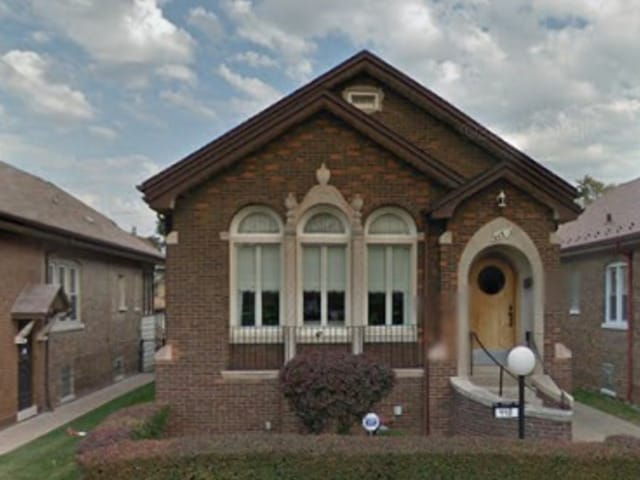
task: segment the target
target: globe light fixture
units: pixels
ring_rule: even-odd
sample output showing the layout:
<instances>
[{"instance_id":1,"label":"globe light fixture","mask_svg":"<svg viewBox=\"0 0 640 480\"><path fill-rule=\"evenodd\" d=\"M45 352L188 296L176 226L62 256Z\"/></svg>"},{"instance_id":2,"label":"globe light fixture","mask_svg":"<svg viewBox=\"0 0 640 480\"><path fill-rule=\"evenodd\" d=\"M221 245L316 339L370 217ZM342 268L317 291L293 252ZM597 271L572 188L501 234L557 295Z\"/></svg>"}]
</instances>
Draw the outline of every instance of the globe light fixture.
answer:
<instances>
[{"instance_id":1,"label":"globe light fixture","mask_svg":"<svg viewBox=\"0 0 640 480\"><path fill-rule=\"evenodd\" d=\"M529 376L533 371L536 363L535 356L532 350L525 346L515 346L509 353L507 357L507 367L514 375L523 376Z\"/></svg>"},{"instance_id":2,"label":"globe light fixture","mask_svg":"<svg viewBox=\"0 0 640 480\"><path fill-rule=\"evenodd\" d=\"M519 438L524 440L525 436L525 416L524 411L525 401L524 397L525 377L531 374L535 368L536 360L535 356L532 350L525 346L515 346L509 353L507 357L507 367L511 373L518 376L519 394L518 412Z\"/></svg>"}]
</instances>

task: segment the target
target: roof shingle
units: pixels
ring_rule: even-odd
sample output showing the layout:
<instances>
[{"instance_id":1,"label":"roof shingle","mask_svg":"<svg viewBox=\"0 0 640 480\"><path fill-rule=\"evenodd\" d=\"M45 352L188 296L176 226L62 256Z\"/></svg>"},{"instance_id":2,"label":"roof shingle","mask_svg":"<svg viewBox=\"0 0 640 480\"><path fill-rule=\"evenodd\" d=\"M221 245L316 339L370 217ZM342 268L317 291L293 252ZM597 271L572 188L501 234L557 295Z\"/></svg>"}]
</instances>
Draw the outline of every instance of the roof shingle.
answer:
<instances>
[{"instance_id":1,"label":"roof shingle","mask_svg":"<svg viewBox=\"0 0 640 480\"><path fill-rule=\"evenodd\" d=\"M40 178L0 161L0 217L4 216L25 221L38 226L43 229L61 230L72 236L76 236L121 249L160 259L161 255L149 242L126 232L118 227L113 221L53 184Z\"/></svg>"},{"instance_id":2,"label":"roof shingle","mask_svg":"<svg viewBox=\"0 0 640 480\"><path fill-rule=\"evenodd\" d=\"M561 225L558 230L561 241L562 249L586 247L593 244L619 240L632 235L640 234L640 178L634 180L619 186L597 199L584 210L577 220Z\"/></svg>"}]
</instances>

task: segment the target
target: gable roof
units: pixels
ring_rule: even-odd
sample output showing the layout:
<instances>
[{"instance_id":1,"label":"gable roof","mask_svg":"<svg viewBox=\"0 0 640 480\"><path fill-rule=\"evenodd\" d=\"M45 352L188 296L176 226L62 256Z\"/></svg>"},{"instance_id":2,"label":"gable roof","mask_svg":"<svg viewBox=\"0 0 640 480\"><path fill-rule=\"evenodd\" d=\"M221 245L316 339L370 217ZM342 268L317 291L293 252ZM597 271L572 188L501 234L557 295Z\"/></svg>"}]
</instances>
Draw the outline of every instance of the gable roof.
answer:
<instances>
[{"instance_id":1,"label":"gable roof","mask_svg":"<svg viewBox=\"0 0 640 480\"><path fill-rule=\"evenodd\" d=\"M574 221L561 225L558 231L561 241L561 248L564 253L595 249L629 241L640 243L640 177L615 188L602 196L586 207L583 213Z\"/></svg>"},{"instance_id":2,"label":"gable roof","mask_svg":"<svg viewBox=\"0 0 640 480\"><path fill-rule=\"evenodd\" d=\"M146 181L138 187L144 193L146 201L157 210L169 210L175 198L205 177L215 172L233 146L244 143L245 137L253 138L259 132L278 127L278 123L286 120L288 111L306 103L309 98L328 91L354 76L365 73L389 86L495 156L500 160L512 162L521 168L529 170L531 175L553 186L557 196L561 196L566 203L571 203L576 194L575 189L559 177L491 132L445 100L368 51L362 51L274 104ZM379 129L389 129L369 115L369 123L377 123ZM451 174L458 175L441 162L439 167L445 167ZM435 159L431 157L431 164L435 165ZM349 105L348 109L358 110ZM401 137L394 132L395 137Z\"/></svg>"},{"instance_id":3,"label":"gable roof","mask_svg":"<svg viewBox=\"0 0 640 480\"><path fill-rule=\"evenodd\" d=\"M149 261L162 261L162 256L149 242L126 232L118 227L113 221L53 184L40 178L0 161L0 227L23 227L35 231L40 231L84 242L88 246L100 247L112 250L116 254L141 257Z\"/></svg>"},{"instance_id":4,"label":"gable roof","mask_svg":"<svg viewBox=\"0 0 640 480\"><path fill-rule=\"evenodd\" d=\"M514 164L507 162L503 162L475 177L460 187L450 192L438 201L429 212L431 217L435 219L450 219L459 205L467 198L500 180L506 180L522 190L531 194L541 202L553 210L555 218L560 221L572 220L581 209L578 205L572 202L568 204L558 200L553 190L549 188L548 184L539 182L537 178L528 170L521 169L517 172Z\"/></svg>"},{"instance_id":5,"label":"gable roof","mask_svg":"<svg viewBox=\"0 0 640 480\"><path fill-rule=\"evenodd\" d=\"M13 319L28 319L45 318L55 313L65 311L70 308L69 302L61 287L48 284L32 284L24 287L16 299L11 310L11 315Z\"/></svg>"}]
</instances>

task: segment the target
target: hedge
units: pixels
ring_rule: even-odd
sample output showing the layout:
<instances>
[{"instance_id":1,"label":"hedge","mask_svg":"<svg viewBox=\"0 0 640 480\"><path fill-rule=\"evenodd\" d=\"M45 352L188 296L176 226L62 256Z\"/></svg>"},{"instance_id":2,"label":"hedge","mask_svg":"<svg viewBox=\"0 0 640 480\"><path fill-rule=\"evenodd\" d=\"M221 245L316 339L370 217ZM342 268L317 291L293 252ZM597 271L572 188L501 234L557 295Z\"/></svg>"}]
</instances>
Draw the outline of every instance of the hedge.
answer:
<instances>
[{"instance_id":1,"label":"hedge","mask_svg":"<svg viewBox=\"0 0 640 480\"><path fill-rule=\"evenodd\" d=\"M619 436L614 441L602 443L538 442L486 438L392 437L375 437L332 435L314 435L246 434L206 437L191 437L138 441L129 439L85 452L78 457L84 480L122 480L136 478L148 480L231 480L258 479L262 480L335 479L351 480L370 479L532 479L594 480L609 479L628 480L640 478L640 441Z\"/></svg>"}]
</instances>

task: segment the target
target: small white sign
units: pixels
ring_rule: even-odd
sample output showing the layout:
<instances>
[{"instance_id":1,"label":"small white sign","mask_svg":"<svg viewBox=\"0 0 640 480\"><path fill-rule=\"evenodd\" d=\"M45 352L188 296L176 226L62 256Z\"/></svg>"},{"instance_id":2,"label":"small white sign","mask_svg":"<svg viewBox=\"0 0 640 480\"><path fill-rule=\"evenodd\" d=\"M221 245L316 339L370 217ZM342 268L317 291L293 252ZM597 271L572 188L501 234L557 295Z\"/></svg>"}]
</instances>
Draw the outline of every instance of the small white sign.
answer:
<instances>
[{"instance_id":1,"label":"small white sign","mask_svg":"<svg viewBox=\"0 0 640 480\"><path fill-rule=\"evenodd\" d=\"M518 418L518 407L497 407L493 409L495 418L503 419L508 418Z\"/></svg>"},{"instance_id":2,"label":"small white sign","mask_svg":"<svg viewBox=\"0 0 640 480\"><path fill-rule=\"evenodd\" d=\"M363 428L369 433L373 433L380 428L380 420L377 414L373 413L369 413L363 417L362 424Z\"/></svg>"}]
</instances>

